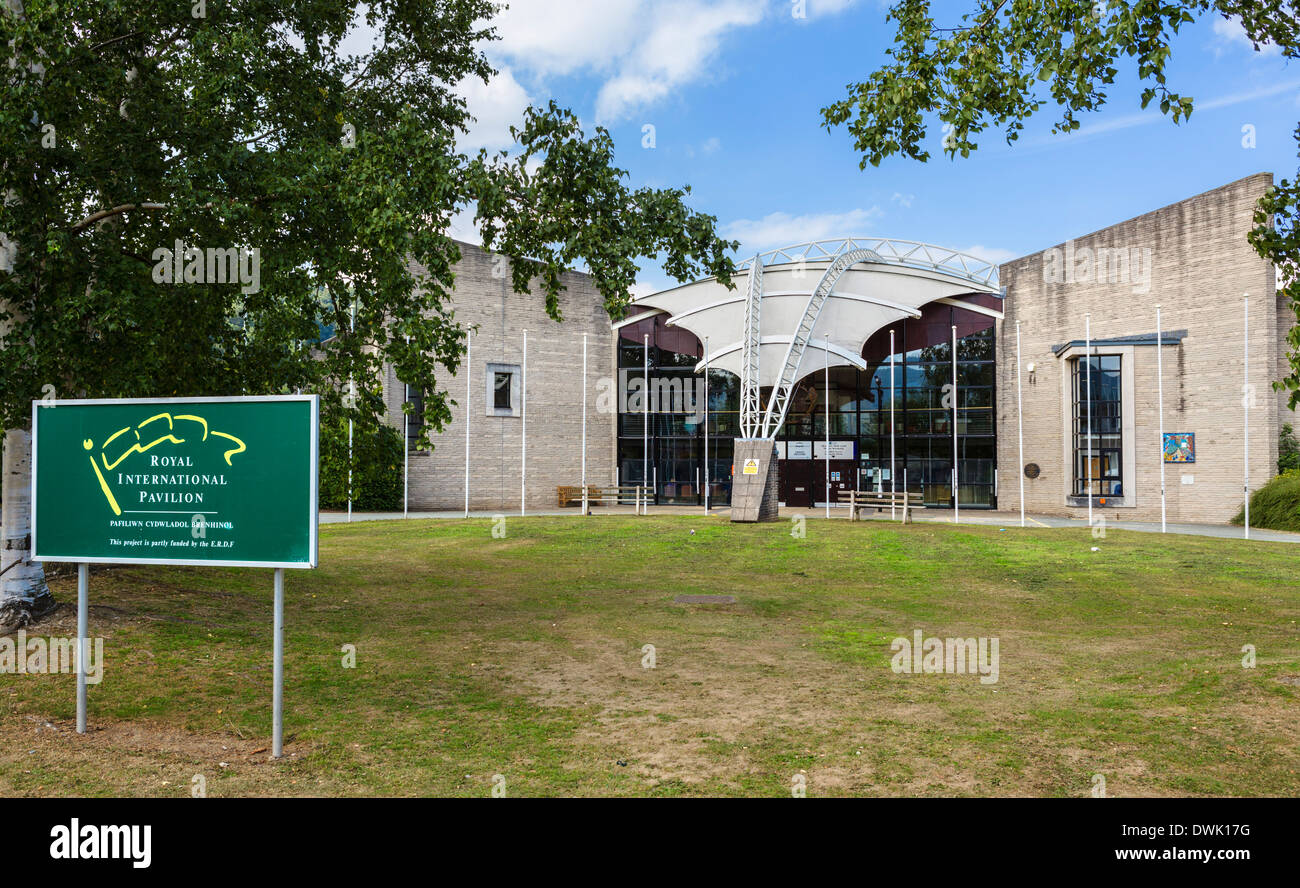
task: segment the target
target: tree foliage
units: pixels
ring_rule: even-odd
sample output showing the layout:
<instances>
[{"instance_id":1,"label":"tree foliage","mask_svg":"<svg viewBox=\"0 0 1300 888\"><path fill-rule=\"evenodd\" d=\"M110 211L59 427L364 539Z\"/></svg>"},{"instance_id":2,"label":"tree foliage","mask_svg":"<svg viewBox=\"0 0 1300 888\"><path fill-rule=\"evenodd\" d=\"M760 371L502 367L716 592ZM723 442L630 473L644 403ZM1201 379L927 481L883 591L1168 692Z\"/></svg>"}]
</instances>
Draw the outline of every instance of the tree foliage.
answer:
<instances>
[{"instance_id":1,"label":"tree foliage","mask_svg":"<svg viewBox=\"0 0 1300 888\"><path fill-rule=\"evenodd\" d=\"M1049 104L1059 113L1052 132L1063 133L1079 129L1081 116L1105 105L1121 64L1132 64L1141 83L1140 103L1144 109L1153 102L1177 124L1193 112L1193 99L1176 91L1165 77L1174 38L1183 27L1209 14L1238 19L1256 49L1273 43L1286 58L1300 58L1300 28L1294 3L1283 0L1135 0L984 0L955 27L939 27L928 0L901 0L890 8L887 19L897 24L894 45L887 51L888 63L847 87L848 96L821 110L826 127L845 126L861 156L860 166L875 165L894 155L929 161L929 128L936 119L941 126L943 152L968 157L986 130L997 130L1008 143L1016 141L1029 118ZM1295 228L1300 180L1281 180L1260 202L1249 240L1259 254L1277 267L1283 288L1300 316L1300 233ZM1290 332L1292 374L1276 384L1291 391L1291 407L1300 401L1300 330Z\"/></svg>"},{"instance_id":2,"label":"tree foliage","mask_svg":"<svg viewBox=\"0 0 1300 888\"><path fill-rule=\"evenodd\" d=\"M319 442L319 504L322 509L346 509L349 499L349 468L351 468L351 498L354 508L366 511L389 511L402 509L403 485L403 444L400 431L385 423L372 421L353 424L351 451L348 440L349 430L346 419L325 416L321 422Z\"/></svg>"},{"instance_id":3,"label":"tree foliage","mask_svg":"<svg viewBox=\"0 0 1300 888\"><path fill-rule=\"evenodd\" d=\"M531 110L518 131L518 154L468 157L456 145L473 119L455 84L493 72L482 50L496 6L486 0L183 0L1 0L0 39L10 58L0 69L0 225L10 246L11 271L0 271L0 419L7 428L26 424L34 397L261 394L296 390L320 392L331 415L374 415L382 406L376 386L385 361L425 395L426 434L451 416L444 383L463 357L466 336L448 304L460 251L446 233L454 213L475 204L489 245L511 259L516 290L540 278L552 316L557 317L561 270L585 263L611 312L625 306L639 256L662 257L671 275L717 274L728 281L734 268L712 218L684 205L685 190L627 189L607 132L585 135L571 113L555 106ZM187 272L175 283L157 281L166 267L159 250L243 249L260 271L258 282L214 283ZM359 10L383 40L365 54L340 50ZM356 399L342 400L348 378L360 384ZM318 346L320 328L332 327L338 335Z\"/></svg>"}]
</instances>

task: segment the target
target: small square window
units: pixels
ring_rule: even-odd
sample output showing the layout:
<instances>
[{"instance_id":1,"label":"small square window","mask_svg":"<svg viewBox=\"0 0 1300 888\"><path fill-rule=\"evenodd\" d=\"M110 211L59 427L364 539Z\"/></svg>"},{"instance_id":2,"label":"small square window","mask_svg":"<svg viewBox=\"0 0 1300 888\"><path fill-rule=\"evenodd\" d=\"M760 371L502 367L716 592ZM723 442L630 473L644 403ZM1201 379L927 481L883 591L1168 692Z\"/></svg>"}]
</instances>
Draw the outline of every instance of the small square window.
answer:
<instances>
[{"instance_id":1,"label":"small square window","mask_svg":"<svg viewBox=\"0 0 1300 888\"><path fill-rule=\"evenodd\" d=\"M501 409L510 410L512 406L511 388L513 373L497 371L494 375L493 395L493 405L495 409Z\"/></svg>"},{"instance_id":2,"label":"small square window","mask_svg":"<svg viewBox=\"0 0 1300 888\"><path fill-rule=\"evenodd\" d=\"M484 370L486 416L517 417L522 416L522 371L520 365L488 363Z\"/></svg>"}]
</instances>

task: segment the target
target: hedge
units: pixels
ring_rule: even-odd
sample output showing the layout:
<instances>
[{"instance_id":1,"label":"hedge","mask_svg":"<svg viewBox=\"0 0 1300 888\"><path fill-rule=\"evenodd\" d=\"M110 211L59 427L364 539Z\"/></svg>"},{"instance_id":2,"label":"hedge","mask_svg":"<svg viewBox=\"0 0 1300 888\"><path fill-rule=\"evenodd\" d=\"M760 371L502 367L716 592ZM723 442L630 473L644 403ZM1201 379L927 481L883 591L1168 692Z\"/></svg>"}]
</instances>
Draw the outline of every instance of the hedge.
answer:
<instances>
[{"instance_id":1,"label":"hedge","mask_svg":"<svg viewBox=\"0 0 1300 888\"><path fill-rule=\"evenodd\" d=\"M354 509L383 511L400 509L402 504L402 475L403 445L400 433L389 425L367 426L356 424L353 437L353 472L352 485ZM343 509L347 508L348 478L348 424L346 418L330 419L322 418L320 432L320 506L327 509Z\"/></svg>"},{"instance_id":2,"label":"hedge","mask_svg":"<svg viewBox=\"0 0 1300 888\"><path fill-rule=\"evenodd\" d=\"M1296 532L1300 532L1300 469L1291 469L1275 477L1251 496L1250 505L1252 527ZM1233 520L1233 524L1244 525L1244 508Z\"/></svg>"}]
</instances>

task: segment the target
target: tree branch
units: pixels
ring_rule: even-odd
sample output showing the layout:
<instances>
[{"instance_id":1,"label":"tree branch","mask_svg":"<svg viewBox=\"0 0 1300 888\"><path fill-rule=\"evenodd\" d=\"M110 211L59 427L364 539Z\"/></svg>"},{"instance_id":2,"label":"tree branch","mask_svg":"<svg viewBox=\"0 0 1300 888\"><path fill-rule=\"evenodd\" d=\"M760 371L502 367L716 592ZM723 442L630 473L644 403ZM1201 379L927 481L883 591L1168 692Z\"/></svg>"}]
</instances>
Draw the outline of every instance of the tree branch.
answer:
<instances>
[{"instance_id":1,"label":"tree branch","mask_svg":"<svg viewBox=\"0 0 1300 888\"><path fill-rule=\"evenodd\" d=\"M166 204L158 203L141 203L137 204L124 204L92 214L69 228L72 233L78 232L94 224L102 219L139 209L151 211L166 210Z\"/></svg>"}]
</instances>

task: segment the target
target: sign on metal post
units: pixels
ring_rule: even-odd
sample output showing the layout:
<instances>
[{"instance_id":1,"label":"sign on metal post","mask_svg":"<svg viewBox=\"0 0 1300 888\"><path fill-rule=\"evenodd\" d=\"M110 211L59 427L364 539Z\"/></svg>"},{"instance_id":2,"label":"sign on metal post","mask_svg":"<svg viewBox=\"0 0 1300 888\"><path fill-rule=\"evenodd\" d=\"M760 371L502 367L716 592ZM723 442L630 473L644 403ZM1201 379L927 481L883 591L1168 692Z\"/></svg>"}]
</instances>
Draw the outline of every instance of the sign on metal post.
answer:
<instances>
[{"instance_id":1,"label":"sign on metal post","mask_svg":"<svg viewBox=\"0 0 1300 888\"><path fill-rule=\"evenodd\" d=\"M283 651L283 569L316 567L318 560L318 396L312 395L213 398L77 400L32 403L32 561L79 563L77 732L86 732L86 676L82 664L87 639L88 569L89 563L256 567L275 568L273 679L273 757L281 755Z\"/></svg>"},{"instance_id":2,"label":"sign on metal post","mask_svg":"<svg viewBox=\"0 0 1300 888\"><path fill-rule=\"evenodd\" d=\"M73 400L33 404L32 560L50 562L201 565L312 569L317 563L317 396L274 396L241 398Z\"/></svg>"}]
</instances>

